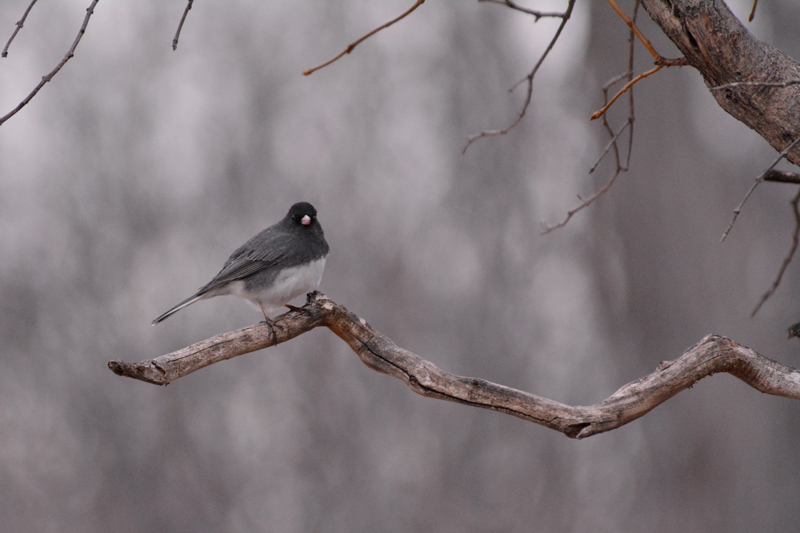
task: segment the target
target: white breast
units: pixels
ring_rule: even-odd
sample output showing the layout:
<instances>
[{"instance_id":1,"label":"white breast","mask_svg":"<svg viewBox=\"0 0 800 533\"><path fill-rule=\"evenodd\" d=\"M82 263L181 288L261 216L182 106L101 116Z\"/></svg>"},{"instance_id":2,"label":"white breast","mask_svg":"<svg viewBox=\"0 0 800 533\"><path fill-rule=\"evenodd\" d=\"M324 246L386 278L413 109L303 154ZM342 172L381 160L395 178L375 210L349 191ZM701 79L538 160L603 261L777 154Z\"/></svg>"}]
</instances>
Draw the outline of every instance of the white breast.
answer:
<instances>
[{"instance_id":1,"label":"white breast","mask_svg":"<svg viewBox=\"0 0 800 533\"><path fill-rule=\"evenodd\" d=\"M321 281L325 265L326 258L322 257L305 265L289 268L280 273L270 288L264 291L257 296L267 308L278 309L295 298L317 289Z\"/></svg>"}]
</instances>

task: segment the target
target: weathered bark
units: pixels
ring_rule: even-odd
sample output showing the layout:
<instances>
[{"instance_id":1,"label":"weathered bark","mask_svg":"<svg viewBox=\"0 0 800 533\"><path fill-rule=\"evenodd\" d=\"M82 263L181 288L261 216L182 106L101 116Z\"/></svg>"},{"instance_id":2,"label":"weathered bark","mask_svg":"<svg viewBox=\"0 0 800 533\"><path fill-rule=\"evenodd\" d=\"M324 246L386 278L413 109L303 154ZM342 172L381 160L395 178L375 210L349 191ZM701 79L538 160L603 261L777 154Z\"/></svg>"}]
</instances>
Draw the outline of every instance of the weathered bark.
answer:
<instances>
[{"instance_id":1,"label":"weathered bark","mask_svg":"<svg viewBox=\"0 0 800 533\"><path fill-rule=\"evenodd\" d=\"M376 371L401 379L415 392L425 396L503 412L561 432L572 438L584 438L620 427L644 415L663 402L707 376L720 372L730 373L761 392L800 400L800 371L773 361L724 337L709 335L674 361L662 362L655 372L624 386L603 402L590 406L571 406L480 379L449 374L418 355L398 347L388 338L375 330L365 321L320 293L310 293L305 307L278 317L273 325L263 323L220 335L155 359L136 363L113 361L107 364L114 373L156 384L163 385L213 363L284 342L318 326L328 327L351 347L365 364Z\"/></svg>"},{"instance_id":2,"label":"weathered bark","mask_svg":"<svg viewBox=\"0 0 800 533\"><path fill-rule=\"evenodd\" d=\"M642 5L659 27L677 46L691 65L700 72L709 88L737 82L783 82L800 79L800 65L781 51L756 39L731 12L722 0L642 0ZM730 114L757 132L780 153L800 134L800 84L786 87L739 86L712 92L719 105ZM800 146L791 151L787 159L796 164L800 164Z\"/></svg>"}]
</instances>

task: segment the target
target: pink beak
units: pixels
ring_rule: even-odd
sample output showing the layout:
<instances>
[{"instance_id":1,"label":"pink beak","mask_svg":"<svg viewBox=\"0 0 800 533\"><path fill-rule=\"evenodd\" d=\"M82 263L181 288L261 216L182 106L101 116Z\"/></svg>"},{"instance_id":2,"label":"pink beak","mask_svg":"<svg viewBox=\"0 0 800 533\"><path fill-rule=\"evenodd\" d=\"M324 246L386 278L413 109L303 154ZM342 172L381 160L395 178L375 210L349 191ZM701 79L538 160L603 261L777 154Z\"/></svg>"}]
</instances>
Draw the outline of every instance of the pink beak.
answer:
<instances>
[{"instance_id":1,"label":"pink beak","mask_svg":"<svg viewBox=\"0 0 800 533\"><path fill-rule=\"evenodd\" d=\"M309 215L305 215L301 220L301 224L304 225L308 225L311 223L311 219Z\"/></svg>"}]
</instances>

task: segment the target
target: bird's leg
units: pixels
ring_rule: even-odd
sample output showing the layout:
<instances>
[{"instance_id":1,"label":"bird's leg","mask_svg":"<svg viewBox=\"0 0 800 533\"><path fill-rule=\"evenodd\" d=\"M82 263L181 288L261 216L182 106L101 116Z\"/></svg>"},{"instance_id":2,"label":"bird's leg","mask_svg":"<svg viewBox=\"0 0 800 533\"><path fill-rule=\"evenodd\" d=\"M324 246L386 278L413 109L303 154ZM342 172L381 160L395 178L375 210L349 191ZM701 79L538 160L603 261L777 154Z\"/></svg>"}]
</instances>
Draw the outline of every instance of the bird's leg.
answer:
<instances>
[{"instance_id":1,"label":"bird's leg","mask_svg":"<svg viewBox=\"0 0 800 533\"><path fill-rule=\"evenodd\" d=\"M259 305L264 315L266 324L267 323L272 324L273 322L268 315L265 308L263 304L259 299L258 301Z\"/></svg>"},{"instance_id":2,"label":"bird's leg","mask_svg":"<svg viewBox=\"0 0 800 533\"><path fill-rule=\"evenodd\" d=\"M270 319L262 302L258 300L259 305L265 317L265 324L269 325L272 336L272 340L273 344L277 344L277 338L275 330L275 326L274 321Z\"/></svg>"}]
</instances>

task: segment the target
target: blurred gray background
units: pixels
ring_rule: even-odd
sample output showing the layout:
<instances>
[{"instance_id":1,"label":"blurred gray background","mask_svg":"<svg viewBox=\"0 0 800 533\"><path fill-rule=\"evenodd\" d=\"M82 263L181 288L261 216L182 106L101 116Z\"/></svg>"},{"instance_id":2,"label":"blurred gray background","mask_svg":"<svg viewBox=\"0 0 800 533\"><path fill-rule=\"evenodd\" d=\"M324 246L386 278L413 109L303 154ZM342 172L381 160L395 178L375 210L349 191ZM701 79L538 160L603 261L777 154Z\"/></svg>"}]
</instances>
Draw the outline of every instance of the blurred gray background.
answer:
<instances>
[{"instance_id":1,"label":"blurred gray background","mask_svg":"<svg viewBox=\"0 0 800 533\"><path fill-rule=\"evenodd\" d=\"M419 397L397 380L374 373L328 330L316 330L284 345L212 366L163 388L115 376L105 367L108 359L143 360L260 320L260 314L233 297L198 303L153 329L149 321L206 283L237 245L282 217L294 201L315 204L332 250L320 289L394 340L450 372L484 378L571 404L594 404L711 333L723 334L787 365L800 366L800 344L786 340L785 327L800 319L800 268L791 264L780 289L753 320L749 312L771 283L791 243L793 185L764 184L754 193L725 244L718 241L750 183L777 155L760 137L721 111L692 68L668 68L636 85L636 130L631 168L605 197L550 235L540 236L541 220L553 223L609 179L609 163L587 174L608 139L600 124L587 119L602 103L601 86L627 65L627 27L604 2L582 2L538 76L529 115L509 136L479 141L461 156L468 135L506 125L518 112L525 90L506 91L529 71L557 27L498 6L458 0L428 2L406 20L366 41L342 60L306 78L301 71L327 60L359 36L410 7L411 0L195 2L175 53L170 45L185 3L175 2L100 2L74 58L29 105L0 128L0 511L3 531L137 532L146 531L495 531L790 531L795 523L800 487L800 402L765 396L727 375L715 375L624 428L583 441L501 414ZM64 55L82 22L89 0L38 3L0 66L0 113L12 109ZM795 58L800 57L800 3L761 2L751 31ZM0 3L0 38L5 42L28 1ZM678 54L642 12L641 27L664 56ZM638 44L636 72L649 69L652 61ZM741 0L730 6L744 20L752 2ZM625 118L626 101L611 111L615 125ZM565 2L536 2L537 9L561 10Z\"/></svg>"}]
</instances>

